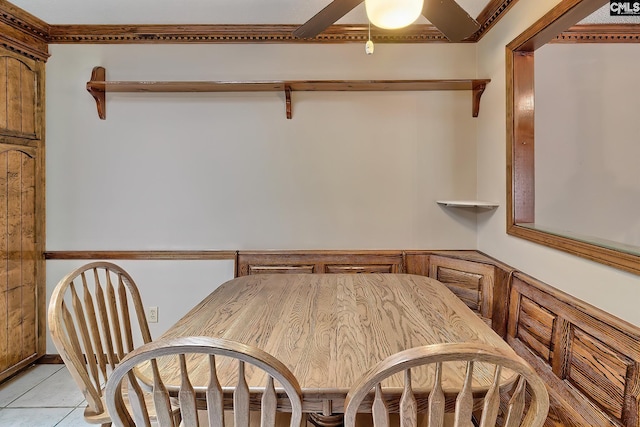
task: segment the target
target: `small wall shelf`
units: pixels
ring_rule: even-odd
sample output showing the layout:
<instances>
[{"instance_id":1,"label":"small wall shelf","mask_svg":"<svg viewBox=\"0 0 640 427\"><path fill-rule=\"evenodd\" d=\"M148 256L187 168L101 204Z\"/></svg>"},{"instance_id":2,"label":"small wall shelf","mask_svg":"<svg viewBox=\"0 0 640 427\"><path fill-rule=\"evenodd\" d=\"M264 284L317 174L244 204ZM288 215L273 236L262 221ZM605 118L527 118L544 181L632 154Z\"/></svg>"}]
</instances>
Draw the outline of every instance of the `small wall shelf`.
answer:
<instances>
[{"instance_id":1,"label":"small wall shelf","mask_svg":"<svg viewBox=\"0 0 640 427\"><path fill-rule=\"evenodd\" d=\"M448 207L473 208L477 208L492 209L496 208L500 205L497 203L484 201L470 200L440 200L436 202L440 205Z\"/></svg>"},{"instance_id":2,"label":"small wall shelf","mask_svg":"<svg viewBox=\"0 0 640 427\"><path fill-rule=\"evenodd\" d=\"M283 92L285 97L287 119L292 119L291 96L292 91L423 91L446 90L472 90L472 116L477 118L479 111L480 99L490 79L425 80L311 80L289 81L193 81L189 82L171 81L106 81L106 69L99 66L93 69L90 81L86 83L86 88L96 101L98 112L100 119L106 119L106 92L266 92Z\"/></svg>"}]
</instances>

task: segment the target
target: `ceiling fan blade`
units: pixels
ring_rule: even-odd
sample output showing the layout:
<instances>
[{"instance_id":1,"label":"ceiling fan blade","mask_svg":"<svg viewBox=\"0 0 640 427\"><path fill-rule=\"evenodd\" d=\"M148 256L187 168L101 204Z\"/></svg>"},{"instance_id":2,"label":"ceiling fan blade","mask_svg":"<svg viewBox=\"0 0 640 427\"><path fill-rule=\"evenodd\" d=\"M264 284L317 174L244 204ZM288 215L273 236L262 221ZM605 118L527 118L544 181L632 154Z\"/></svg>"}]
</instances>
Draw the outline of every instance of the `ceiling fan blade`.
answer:
<instances>
[{"instance_id":1,"label":"ceiling fan blade","mask_svg":"<svg viewBox=\"0 0 640 427\"><path fill-rule=\"evenodd\" d=\"M316 36L345 15L358 5L364 1L362 0L334 0L328 5L309 20L291 33L296 37L301 38L312 38Z\"/></svg>"},{"instance_id":2,"label":"ceiling fan blade","mask_svg":"<svg viewBox=\"0 0 640 427\"><path fill-rule=\"evenodd\" d=\"M422 13L428 20L452 42L459 42L472 35L481 27L455 0L425 0Z\"/></svg>"}]
</instances>

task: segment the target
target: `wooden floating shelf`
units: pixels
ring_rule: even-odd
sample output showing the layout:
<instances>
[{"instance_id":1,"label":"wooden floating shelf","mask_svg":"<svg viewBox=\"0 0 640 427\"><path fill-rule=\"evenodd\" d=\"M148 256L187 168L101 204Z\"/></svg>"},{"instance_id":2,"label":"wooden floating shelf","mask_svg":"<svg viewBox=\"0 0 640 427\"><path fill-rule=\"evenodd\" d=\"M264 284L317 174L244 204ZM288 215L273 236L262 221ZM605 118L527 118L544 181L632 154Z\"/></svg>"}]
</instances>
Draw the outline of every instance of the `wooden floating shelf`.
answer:
<instances>
[{"instance_id":1,"label":"wooden floating shelf","mask_svg":"<svg viewBox=\"0 0 640 427\"><path fill-rule=\"evenodd\" d=\"M310 80L288 81L193 81L189 82L173 81L106 81L106 71L104 67L94 67L90 80L86 85L87 89L96 100L98 114L101 119L106 119L106 93L111 92L283 92L285 96L287 118L292 119L291 98L292 91L415 91L472 90L472 116L477 118L479 111L480 99L490 79L423 80Z\"/></svg>"},{"instance_id":2,"label":"wooden floating shelf","mask_svg":"<svg viewBox=\"0 0 640 427\"><path fill-rule=\"evenodd\" d=\"M436 202L443 206L451 207L470 208L480 208L491 209L496 208L500 205L498 203L492 202L472 200L440 200Z\"/></svg>"}]
</instances>

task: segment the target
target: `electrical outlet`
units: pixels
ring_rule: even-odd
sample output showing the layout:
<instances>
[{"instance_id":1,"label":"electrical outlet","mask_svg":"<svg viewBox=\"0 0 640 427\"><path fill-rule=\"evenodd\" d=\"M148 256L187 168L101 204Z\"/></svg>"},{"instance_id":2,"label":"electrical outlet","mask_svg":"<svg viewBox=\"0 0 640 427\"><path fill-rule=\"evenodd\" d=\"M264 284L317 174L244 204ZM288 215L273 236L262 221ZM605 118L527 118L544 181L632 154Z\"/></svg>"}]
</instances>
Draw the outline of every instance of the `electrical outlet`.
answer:
<instances>
[{"instance_id":1,"label":"electrical outlet","mask_svg":"<svg viewBox=\"0 0 640 427\"><path fill-rule=\"evenodd\" d=\"M152 307L148 307L147 317L149 323L157 323L158 321L158 309L157 305Z\"/></svg>"}]
</instances>

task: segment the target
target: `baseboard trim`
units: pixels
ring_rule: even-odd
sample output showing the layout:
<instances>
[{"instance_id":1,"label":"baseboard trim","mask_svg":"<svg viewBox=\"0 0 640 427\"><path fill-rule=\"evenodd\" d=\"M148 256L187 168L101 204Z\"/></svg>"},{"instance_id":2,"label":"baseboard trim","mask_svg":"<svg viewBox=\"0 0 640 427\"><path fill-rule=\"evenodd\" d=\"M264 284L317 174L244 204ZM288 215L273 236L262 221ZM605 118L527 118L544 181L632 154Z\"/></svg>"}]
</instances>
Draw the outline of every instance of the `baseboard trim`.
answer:
<instances>
[{"instance_id":1,"label":"baseboard trim","mask_svg":"<svg viewBox=\"0 0 640 427\"><path fill-rule=\"evenodd\" d=\"M35 362L38 364L64 364L64 363L60 355L56 354L46 354L40 358Z\"/></svg>"}]
</instances>

